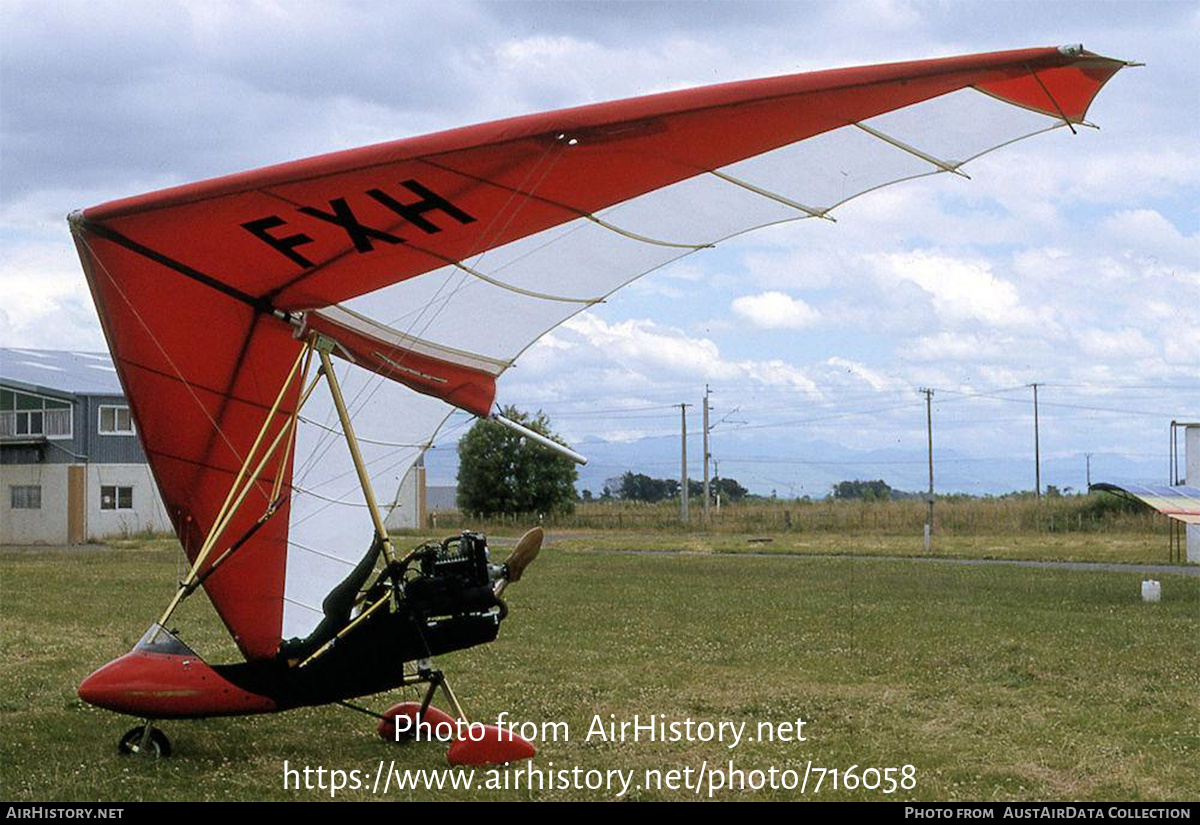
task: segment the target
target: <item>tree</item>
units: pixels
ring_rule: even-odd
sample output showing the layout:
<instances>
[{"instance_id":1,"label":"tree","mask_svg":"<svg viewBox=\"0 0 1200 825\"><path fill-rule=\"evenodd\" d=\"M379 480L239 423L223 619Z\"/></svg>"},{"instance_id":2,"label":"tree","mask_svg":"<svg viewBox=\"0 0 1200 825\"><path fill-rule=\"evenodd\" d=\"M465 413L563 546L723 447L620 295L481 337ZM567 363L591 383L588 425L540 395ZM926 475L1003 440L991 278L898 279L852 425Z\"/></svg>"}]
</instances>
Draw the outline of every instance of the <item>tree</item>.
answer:
<instances>
[{"instance_id":1,"label":"tree","mask_svg":"<svg viewBox=\"0 0 1200 825\"><path fill-rule=\"evenodd\" d=\"M655 503L667 500L678 499L680 492L680 482L676 479L655 479L644 474L628 471L617 479L610 480L611 492L623 500ZM734 479L713 478L710 490L714 497L719 494L727 501L737 501L744 498L749 492ZM703 499L703 482L688 479L689 499Z\"/></svg>"},{"instance_id":2,"label":"tree","mask_svg":"<svg viewBox=\"0 0 1200 825\"><path fill-rule=\"evenodd\" d=\"M855 480L838 482L833 488L833 497L837 499L859 499L869 501L892 499L894 491L884 480L867 481Z\"/></svg>"},{"instance_id":3,"label":"tree","mask_svg":"<svg viewBox=\"0 0 1200 825\"><path fill-rule=\"evenodd\" d=\"M643 474L627 471L621 478L621 484L619 490L620 497L624 500L646 502L653 503L678 496L679 485L678 481L671 480L655 479Z\"/></svg>"},{"instance_id":4,"label":"tree","mask_svg":"<svg viewBox=\"0 0 1200 825\"><path fill-rule=\"evenodd\" d=\"M487 517L499 514L569 512L574 509L576 466L568 460L524 438L518 433L488 419L479 419L460 440L458 446L459 460L457 502L460 510ZM550 421L540 410L534 419L512 406L501 411L504 416L557 441L561 441L550 429Z\"/></svg>"}]
</instances>

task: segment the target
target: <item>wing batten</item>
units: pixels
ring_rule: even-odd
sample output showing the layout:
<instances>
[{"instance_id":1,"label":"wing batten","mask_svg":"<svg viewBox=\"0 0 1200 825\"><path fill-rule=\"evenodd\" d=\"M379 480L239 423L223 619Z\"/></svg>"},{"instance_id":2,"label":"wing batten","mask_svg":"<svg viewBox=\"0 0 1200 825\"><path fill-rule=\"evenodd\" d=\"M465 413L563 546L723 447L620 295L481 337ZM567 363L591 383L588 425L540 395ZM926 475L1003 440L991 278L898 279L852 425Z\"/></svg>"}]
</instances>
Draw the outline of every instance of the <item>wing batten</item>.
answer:
<instances>
[{"instance_id":1,"label":"wing batten","mask_svg":"<svg viewBox=\"0 0 1200 825\"><path fill-rule=\"evenodd\" d=\"M343 328L353 329L391 345L398 351L409 352L497 376L510 366L512 362L438 344L376 322L372 319L341 306L331 306L313 313L308 319L309 325L314 320L326 321Z\"/></svg>"},{"instance_id":2,"label":"wing batten","mask_svg":"<svg viewBox=\"0 0 1200 825\"><path fill-rule=\"evenodd\" d=\"M854 122L853 126L884 142L927 162L941 171L953 173L970 178L961 172L959 168L962 164L956 164L936 157L872 127L860 122Z\"/></svg>"},{"instance_id":3,"label":"wing batten","mask_svg":"<svg viewBox=\"0 0 1200 825\"><path fill-rule=\"evenodd\" d=\"M580 304L589 306L600 302L603 298L577 298L550 294L523 288L487 275L477 270L455 261L452 265L465 273L490 284L526 297L556 302ZM588 215L588 218L600 225L605 225L600 221ZM620 233L635 239L639 239L627 233Z\"/></svg>"},{"instance_id":4,"label":"wing batten","mask_svg":"<svg viewBox=\"0 0 1200 825\"><path fill-rule=\"evenodd\" d=\"M834 221L836 220L828 215L828 209L821 210L805 205L783 195L771 191L752 183L740 179L720 170L709 170L709 174L734 185L770 199L804 213L809 217L818 218Z\"/></svg>"}]
</instances>

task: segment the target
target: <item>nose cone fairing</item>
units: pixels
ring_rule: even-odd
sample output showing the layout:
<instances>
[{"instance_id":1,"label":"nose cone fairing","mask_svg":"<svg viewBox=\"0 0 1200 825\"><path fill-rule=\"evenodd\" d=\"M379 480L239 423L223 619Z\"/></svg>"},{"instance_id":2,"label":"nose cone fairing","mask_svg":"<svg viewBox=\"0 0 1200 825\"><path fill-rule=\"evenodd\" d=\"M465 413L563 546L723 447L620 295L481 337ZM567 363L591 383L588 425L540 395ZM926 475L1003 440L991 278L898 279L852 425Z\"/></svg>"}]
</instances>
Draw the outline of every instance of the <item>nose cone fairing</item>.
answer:
<instances>
[{"instance_id":1,"label":"nose cone fairing","mask_svg":"<svg viewBox=\"0 0 1200 825\"><path fill-rule=\"evenodd\" d=\"M176 637L158 624L151 627L132 651L107 664L88 676L78 688L79 697L90 704L121 713L154 719L246 714L276 710L276 703L270 698L243 690L222 677Z\"/></svg>"}]
</instances>

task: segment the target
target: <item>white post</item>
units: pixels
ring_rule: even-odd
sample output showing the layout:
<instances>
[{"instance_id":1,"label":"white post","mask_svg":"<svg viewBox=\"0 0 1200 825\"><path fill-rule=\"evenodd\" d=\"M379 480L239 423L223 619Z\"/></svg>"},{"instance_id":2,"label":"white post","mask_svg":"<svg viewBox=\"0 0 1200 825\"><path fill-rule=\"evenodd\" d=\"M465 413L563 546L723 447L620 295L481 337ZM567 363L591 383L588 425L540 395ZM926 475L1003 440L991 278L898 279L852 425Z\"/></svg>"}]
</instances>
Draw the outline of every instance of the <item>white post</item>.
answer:
<instances>
[{"instance_id":1,"label":"white post","mask_svg":"<svg viewBox=\"0 0 1200 825\"><path fill-rule=\"evenodd\" d=\"M1200 424L1188 424L1185 429L1185 481L1188 486L1200 486ZM1186 531L1187 543L1187 558L1190 563L1200 563L1200 525L1189 524Z\"/></svg>"},{"instance_id":2,"label":"white post","mask_svg":"<svg viewBox=\"0 0 1200 825\"><path fill-rule=\"evenodd\" d=\"M689 500L688 493L687 448L686 404L681 404L681 484L681 520L685 525L689 519L688 506Z\"/></svg>"},{"instance_id":3,"label":"white post","mask_svg":"<svg viewBox=\"0 0 1200 825\"><path fill-rule=\"evenodd\" d=\"M703 406L703 509L705 526L709 525L710 515L710 488L709 465L710 454L709 449L709 387L706 383Z\"/></svg>"}]
</instances>

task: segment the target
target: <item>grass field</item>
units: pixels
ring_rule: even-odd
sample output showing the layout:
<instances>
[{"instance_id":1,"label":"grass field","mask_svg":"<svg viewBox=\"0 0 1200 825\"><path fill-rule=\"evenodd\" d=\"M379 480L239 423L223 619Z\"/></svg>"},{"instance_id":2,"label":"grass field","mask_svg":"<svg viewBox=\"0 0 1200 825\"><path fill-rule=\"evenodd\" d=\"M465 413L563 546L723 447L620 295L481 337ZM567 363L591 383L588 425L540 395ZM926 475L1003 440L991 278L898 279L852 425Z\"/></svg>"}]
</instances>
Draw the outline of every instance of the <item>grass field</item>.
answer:
<instances>
[{"instance_id":1,"label":"grass field","mask_svg":"<svg viewBox=\"0 0 1200 825\"><path fill-rule=\"evenodd\" d=\"M703 528L702 501L692 500L689 525L681 524L678 500L649 503L619 500L596 500L576 503L571 513L547 513L543 524L551 529L681 533L704 532L711 534L877 535L921 537L927 516L927 503L919 499L872 500L827 498L818 500L748 499L712 509L707 527ZM1146 506L1108 493L1086 495L1046 496L1038 500L1031 494L996 497L947 496L936 499L934 510L935 533L944 536L999 535L1007 536L1103 534L1160 535L1165 549L1169 520ZM454 510L434 513L439 530L458 527L494 531L528 520L528 516L495 517L489 520Z\"/></svg>"},{"instance_id":2,"label":"grass field","mask_svg":"<svg viewBox=\"0 0 1200 825\"><path fill-rule=\"evenodd\" d=\"M436 512L437 533L446 534L458 529L482 529L490 535L516 536L535 523L543 523L563 549L648 549L705 553L737 553L741 552L834 555L924 556L923 529L927 513L925 502L909 499L885 501L841 500L793 501L757 499L739 502L714 511L706 528L699 502L693 502L691 523L680 523L678 502L595 501L579 503L573 513L539 517L521 516L480 520L452 511ZM1173 543L1170 520L1144 506L1130 503L1108 493L1036 498L1031 495L1000 498L949 497L936 501L933 556L949 558L982 558L1047 561L1100 561L1118 563L1164 564L1182 562L1182 542ZM408 531L411 538L428 537L430 530Z\"/></svg>"},{"instance_id":3,"label":"grass field","mask_svg":"<svg viewBox=\"0 0 1200 825\"><path fill-rule=\"evenodd\" d=\"M489 722L504 710L520 721L569 723L570 740L542 743L537 765L642 771L734 763L741 769L916 767L916 788L885 797L877 791L809 788L804 798L963 800L1104 799L1193 800L1200 796L1200 578L1164 575L1162 603L1142 604L1137 574L949 565L843 558L739 558L727 553L648 556L610 555L549 548L509 598L512 611L496 643L439 659L474 718ZM328 792L283 790L283 764L374 772L381 758L405 768L444 768L444 748L434 743L396 746L377 739L371 719L333 707L306 709L273 716L164 723L177 755L159 763L117 756L114 744L133 721L81 704L73 689L89 671L129 649L169 598L179 568L176 554L132 545L125 550L0 552L0 795L9 800L328 799ZM592 714L631 720L634 714L750 723L805 720L806 742L744 742L732 751L721 744L584 741ZM212 662L237 656L202 596L188 601L174 623L192 646ZM604 791L391 792L388 799L611 799ZM798 791L718 792L719 798L801 798ZM694 798L689 790L631 790L634 799ZM342 792L337 798L372 799L363 790ZM589 540L577 537L566 545L584 550ZM367 701L382 709L392 696Z\"/></svg>"},{"instance_id":4,"label":"grass field","mask_svg":"<svg viewBox=\"0 0 1200 825\"><path fill-rule=\"evenodd\" d=\"M1168 564L1168 547L1162 536L1119 533L1110 535L1064 534L1033 536L974 535L935 537L933 552L926 552L921 537L871 534L707 533L553 531L551 535L559 549L580 551L637 549L708 554L773 554L827 556L874 556L895 557L1099 562L1127 564Z\"/></svg>"}]
</instances>

